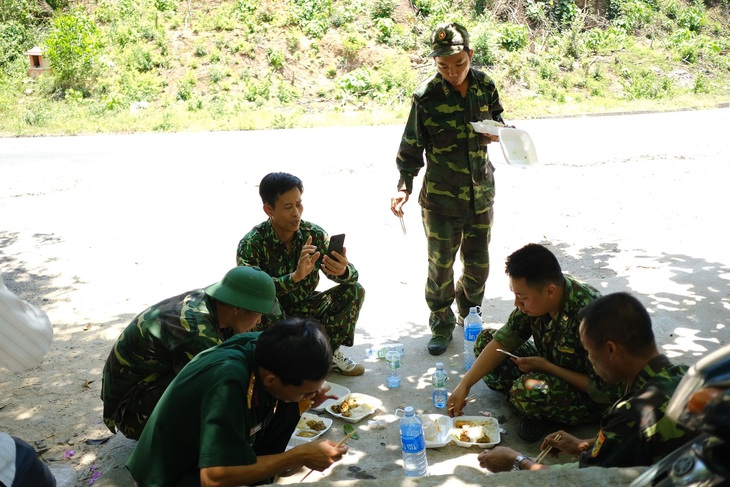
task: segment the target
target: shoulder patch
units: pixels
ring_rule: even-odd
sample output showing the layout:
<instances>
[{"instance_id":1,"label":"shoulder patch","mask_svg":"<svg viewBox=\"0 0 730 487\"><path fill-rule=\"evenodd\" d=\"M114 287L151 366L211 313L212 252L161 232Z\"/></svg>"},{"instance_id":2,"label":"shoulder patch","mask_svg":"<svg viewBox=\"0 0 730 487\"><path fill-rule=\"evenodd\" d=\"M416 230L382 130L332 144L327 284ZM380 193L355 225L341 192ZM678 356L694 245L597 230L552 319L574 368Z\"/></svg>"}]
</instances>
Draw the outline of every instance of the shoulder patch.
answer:
<instances>
[{"instance_id":1,"label":"shoulder patch","mask_svg":"<svg viewBox=\"0 0 730 487\"><path fill-rule=\"evenodd\" d=\"M601 429L598 434L596 438L596 441L592 450L591 455L594 458L598 456L600 452L602 445L605 440L605 435L603 431L603 429Z\"/></svg>"}]
</instances>

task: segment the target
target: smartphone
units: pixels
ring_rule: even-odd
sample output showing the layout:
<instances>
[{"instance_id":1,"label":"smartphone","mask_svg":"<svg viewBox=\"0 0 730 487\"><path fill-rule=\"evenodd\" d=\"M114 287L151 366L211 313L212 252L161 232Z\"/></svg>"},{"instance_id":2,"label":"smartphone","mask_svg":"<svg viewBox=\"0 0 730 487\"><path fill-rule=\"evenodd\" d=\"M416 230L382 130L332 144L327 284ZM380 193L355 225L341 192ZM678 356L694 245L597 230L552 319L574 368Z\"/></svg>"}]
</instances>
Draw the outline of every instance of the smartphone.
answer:
<instances>
[{"instance_id":1,"label":"smartphone","mask_svg":"<svg viewBox=\"0 0 730 487\"><path fill-rule=\"evenodd\" d=\"M520 358L520 357L505 350L498 348L497 351L505 354L511 357L516 359Z\"/></svg>"},{"instance_id":2,"label":"smartphone","mask_svg":"<svg viewBox=\"0 0 730 487\"><path fill-rule=\"evenodd\" d=\"M328 249L327 254L330 258L336 258L332 254L333 251L335 251L342 255L343 253L344 242L345 238L345 234L337 234L339 235L334 235L330 237L329 245Z\"/></svg>"}]
</instances>

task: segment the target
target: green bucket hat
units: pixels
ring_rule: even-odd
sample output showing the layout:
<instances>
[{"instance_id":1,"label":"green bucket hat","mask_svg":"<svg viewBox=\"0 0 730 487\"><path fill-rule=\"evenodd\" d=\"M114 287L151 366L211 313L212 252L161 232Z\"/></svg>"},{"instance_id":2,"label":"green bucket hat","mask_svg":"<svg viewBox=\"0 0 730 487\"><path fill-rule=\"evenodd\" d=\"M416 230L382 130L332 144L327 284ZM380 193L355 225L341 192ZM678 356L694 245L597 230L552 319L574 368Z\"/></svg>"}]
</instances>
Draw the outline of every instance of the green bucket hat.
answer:
<instances>
[{"instance_id":1,"label":"green bucket hat","mask_svg":"<svg viewBox=\"0 0 730 487\"><path fill-rule=\"evenodd\" d=\"M469 49L469 35L466 29L458 23L451 22L438 24L434 29L431 35L431 45L432 51L428 57L447 57Z\"/></svg>"},{"instance_id":2,"label":"green bucket hat","mask_svg":"<svg viewBox=\"0 0 730 487\"><path fill-rule=\"evenodd\" d=\"M239 266L228 271L222 280L205 288L206 294L211 297L226 304L264 314L278 314L280 309L276 294L276 290L272 278L258 267Z\"/></svg>"}]
</instances>

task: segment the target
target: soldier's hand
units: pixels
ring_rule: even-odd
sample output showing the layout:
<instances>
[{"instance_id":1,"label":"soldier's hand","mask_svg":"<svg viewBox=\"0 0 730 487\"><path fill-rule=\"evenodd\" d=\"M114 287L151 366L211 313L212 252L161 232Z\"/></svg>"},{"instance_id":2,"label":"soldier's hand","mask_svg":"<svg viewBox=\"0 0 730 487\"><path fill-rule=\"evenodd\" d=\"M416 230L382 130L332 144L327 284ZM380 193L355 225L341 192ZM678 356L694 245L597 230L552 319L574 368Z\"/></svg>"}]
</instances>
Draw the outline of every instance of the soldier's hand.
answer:
<instances>
[{"instance_id":1,"label":"soldier's hand","mask_svg":"<svg viewBox=\"0 0 730 487\"><path fill-rule=\"evenodd\" d=\"M499 142L499 137L498 135L486 134L479 134L480 136L480 141L481 145L485 145L485 146L493 142Z\"/></svg>"},{"instance_id":2,"label":"soldier's hand","mask_svg":"<svg viewBox=\"0 0 730 487\"><path fill-rule=\"evenodd\" d=\"M522 357L517 359L511 358L515 363L521 372L525 373L532 372L545 372L551 363L544 358L539 356L534 357Z\"/></svg>"},{"instance_id":3,"label":"soldier's hand","mask_svg":"<svg viewBox=\"0 0 730 487\"><path fill-rule=\"evenodd\" d=\"M336 462L342 459L342 457L349 449L347 445L343 445L339 446L334 442L330 440L322 440L305 444L294 448L302 448L306 449L306 457L304 463L305 466L318 471L322 471L326 469Z\"/></svg>"},{"instance_id":4,"label":"soldier's hand","mask_svg":"<svg viewBox=\"0 0 730 487\"><path fill-rule=\"evenodd\" d=\"M336 400L340 397L334 394L329 394L330 388L331 390L331 385L328 384L319 389L316 393L311 399L311 407L318 407L328 399L332 399Z\"/></svg>"},{"instance_id":5,"label":"soldier's hand","mask_svg":"<svg viewBox=\"0 0 730 487\"><path fill-rule=\"evenodd\" d=\"M457 385L453 392L449 396L447 403L447 412L448 416L453 417L461 416L465 413L462 411L466 404L466 400L465 399L469 392L469 390L466 390Z\"/></svg>"},{"instance_id":6,"label":"soldier's hand","mask_svg":"<svg viewBox=\"0 0 730 487\"><path fill-rule=\"evenodd\" d=\"M518 455L516 451L510 448L498 446L490 450L485 450L478 455L478 460L481 467L493 472L499 472L510 471Z\"/></svg>"},{"instance_id":7,"label":"soldier's hand","mask_svg":"<svg viewBox=\"0 0 730 487\"><path fill-rule=\"evenodd\" d=\"M292 277L295 282L299 282L310 274L315 267L315 263L319 258L321 254L318 250L316 246L311 244L312 240L312 236L310 235L302 249L297 265L297 268Z\"/></svg>"},{"instance_id":8,"label":"soldier's hand","mask_svg":"<svg viewBox=\"0 0 730 487\"><path fill-rule=\"evenodd\" d=\"M346 248L343 247L343 251L342 254L332 250L332 257L326 254L323 257L322 269L326 274L334 276L343 276L347 271L348 261L346 257Z\"/></svg>"},{"instance_id":9,"label":"soldier's hand","mask_svg":"<svg viewBox=\"0 0 730 487\"><path fill-rule=\"evenodd\" d=\"M395 216L402 217L404 213L402 209L403 205L408 201L409 197L409 193L406 191L399 191L397 195L391 199L391 210Z\"/></svg>"},{"instance_id":10,"label":"soldier's hand","mask_svg":"<svg viewBox=\"0 0 730 487\"><path fill-rule=\"evenodd\" d=\"M545 437L541 446L541 451L552 445L553 449L549 454L554 457L557 457L560 451L569 455L577 456L584 451L590 448L590 440L582 440L562 430L550 434ZM560 434L560 439L555 438Z\"/></svg>"}]
</instances>

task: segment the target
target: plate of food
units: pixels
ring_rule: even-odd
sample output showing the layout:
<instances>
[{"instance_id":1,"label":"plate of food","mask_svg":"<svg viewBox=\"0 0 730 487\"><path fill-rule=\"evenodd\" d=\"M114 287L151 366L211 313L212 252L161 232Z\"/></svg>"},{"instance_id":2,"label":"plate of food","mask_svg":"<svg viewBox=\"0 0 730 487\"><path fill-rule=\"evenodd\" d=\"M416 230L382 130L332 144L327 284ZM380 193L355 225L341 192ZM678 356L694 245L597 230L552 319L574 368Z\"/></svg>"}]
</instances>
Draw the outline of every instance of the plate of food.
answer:
<instances>
[{"instance_id":1,"label":"plate of food","mask_svg":"<svg viewBox=\"0 0 730 487\"><path fill-rule=\"evenodd\" d=\"M477 416L463 416L452 418L453 424L450 434L456 444L463 447L477 446L481 448L489 448L495 446L501 441L498 422L496 418Z\"/></svg>"},{"instance_id":2,"label":"plate of food","mask_svg":"<svg viewBox=\"0 0 730 487\"><path fill-rule=\"evenodd\" d=\"M324 418L308 413L304 413L301 417L292 435L292 439L302 440L306 442L314 440L326 432L331 427L333 420L329 418Z\"/></svg>"},{"instance_id":3,"label":"plate of food","mask_svg":"<svg viewBox=\"0 0 730 487\"><path fill-rule=\"evenodd\" d=\"M453 419L447 416L439 414L426 414L421 416L423 423L424 436L426 441L426 448L438 448L448 445L452 440L451 431L453 427Z\"/></svg>"},{"instance_id":4,"label":"plate of food","mask_svg":"<svg viewBox=\"0 0 730 487\"><path fill-rule=\"evenodd\" d=\"M351 423L356 423L360 421L364 418L377 411L378 408L382 406L382 401L374 397L365 394L357 393L351 393L327 406L325 410L332 415Z\"/></svg>"},{"instance_id":5,"label":"plate of food","mask_svg":"<svg viewBox=\"0 0 730 487\"><path fill-rule=\"evenodd\" d=\"M350 393L349 389L341 385L325 381L323 385L324 386L328 385L331 386L329 393L338 396L339 400L329 399L323 402L319 407L315 408L309 408L313 411L323 411L327 407L337 401L342 399Z\"/></svg>"},{"instance_id":6,"label":"plate of food","mask_svg":"<svg viewBox=\"0 0 730 487\"><path fill-rule=\"evenodd\" d=\"M499 130L505 127L504 123L497 122L493 120L484 120L476 122L470 122L476 132L480 133L484 133L492 135L499 135Z\"/></svg>"}]
</instances>

